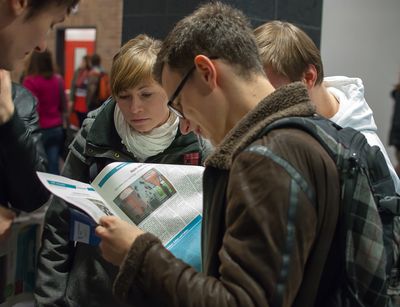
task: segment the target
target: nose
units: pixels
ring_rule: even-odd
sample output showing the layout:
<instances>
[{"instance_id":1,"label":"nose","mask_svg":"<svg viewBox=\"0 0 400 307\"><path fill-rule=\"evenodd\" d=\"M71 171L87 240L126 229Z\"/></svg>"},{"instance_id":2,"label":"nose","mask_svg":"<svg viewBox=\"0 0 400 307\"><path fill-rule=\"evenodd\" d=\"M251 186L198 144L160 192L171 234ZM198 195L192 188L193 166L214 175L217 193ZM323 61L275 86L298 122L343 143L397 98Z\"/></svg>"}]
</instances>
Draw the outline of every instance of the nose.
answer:
<instances>
[{"instance_id":1,"label":"nose","mask_svg":"<svg viewBox=\"0 0 400 307\"><path fill-rule=\"evenodd\" d=\"M130 110L132 114L136 114L140 112L141 110L142 112L142 107L141 103L137 101L132 97L131 101L130 102Z\"/></svg>"},{"instance_id":2,"label":"nose","mask_svg":"<svg viewBox=\"0 0 400 307\"><path fill-rule=\"evenodd\" d=\"M184 118L183 119L181 118L179 123L179 127L182 134L185 135L189 133L194 130L191 126L190 121Z\"/></svg>"},{"instance_id":3,"label":"nose","mask_svg":"<svg viewBox=\"0 0 400 307\"><path fill-rule=\"evenodd\" d=\"M46 37L44 38L42 38L38 45L35 47L35 51L38 52L44 52L46 50L47 46L47 41Z\"/></svg>"}]
</instances>

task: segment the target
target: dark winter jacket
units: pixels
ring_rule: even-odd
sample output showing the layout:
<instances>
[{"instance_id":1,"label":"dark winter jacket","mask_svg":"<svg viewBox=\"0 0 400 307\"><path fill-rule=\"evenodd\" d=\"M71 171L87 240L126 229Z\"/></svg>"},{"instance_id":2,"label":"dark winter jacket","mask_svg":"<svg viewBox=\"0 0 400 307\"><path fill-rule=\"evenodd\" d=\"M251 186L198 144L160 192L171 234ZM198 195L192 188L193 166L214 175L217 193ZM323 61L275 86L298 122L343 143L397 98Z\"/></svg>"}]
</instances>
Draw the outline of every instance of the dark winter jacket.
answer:
<instances>
[{"instance_id":1,"label":"dark winter jacket","mask_svg":"<svg viewBox=\"0 0 400 307\"><path fill-rule=\"evenodd\" d=\"M199 273L175 257L164 248L158 239L149 233L139 236L132 246L121 268L114 285L115 296L133 306L264 306L314 306L320 281L325 275L324 267L334 235L338 218L339 196L339 180L335 164L317 141L303 131L292 129L279 129L260 137L256 136L258 132L275 120L289 116L310 116L313 112L305 87L297 82L277 90L262 101L233 128L212 155L207 159L203 182L204 206L202 233L202 246L203 272ZM259 148L260 152L251 152L245 149L250 146Z\"/></svg>"},{"instance_id":2,"label":"dark winter jacket","mask_svg":"<svg viewBox=\"0 0 400 307\"><path fill-rule=\"evenodd\" d=\"M10 206L16 209L29 212L35 210L45 203L48 198L49 194L40 182L36 175L36 171L46 171L46 156L40 138L40 131L38 125L38 116L36 110L36 100L25 88L16 84L12 84L12 96L16 111L8 122L0 126L0 205Z\"/></svg>"}]
</instances>

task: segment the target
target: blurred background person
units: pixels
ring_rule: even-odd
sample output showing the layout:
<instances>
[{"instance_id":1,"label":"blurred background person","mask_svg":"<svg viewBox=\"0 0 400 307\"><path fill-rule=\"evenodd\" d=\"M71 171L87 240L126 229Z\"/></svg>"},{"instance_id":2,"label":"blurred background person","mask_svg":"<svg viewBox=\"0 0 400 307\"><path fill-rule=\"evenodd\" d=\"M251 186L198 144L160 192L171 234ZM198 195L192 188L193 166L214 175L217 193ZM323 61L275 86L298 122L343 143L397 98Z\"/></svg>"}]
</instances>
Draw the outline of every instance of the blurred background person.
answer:
<instances>
[{"instance_id":1,"label":"blurred background person","mask_svg":"<svg viewBox=\"0 0 400 307\"><path fill-rule=\"evenodd\" d=\"M91 62L91 57L88 55L83 56L79 67L74 73L73 80L72 78L70 93L71 111L76 113L78 120L78 124L80 128L82 124L87 115L88 111L87 103L86 101L88 85L89 75L92 67Z\"/></svg>"},{"instance_id":2,"label":"blurred background person","mask_svg":"<svg viewBox=\"0 0 400 307\"><path fill-rule=\"evenodd\" d=\"M41 53L36 52L32 53L28 68L27 75L24 80L23 85L32 92L32 94L38 99L37 109L39 117L39 125L41 129L43 143L48 160L48 172L55 174L59 174L59 166L61 153L63 145L64 134L64 130L67 126L67 105L63 78L59 75L55 73L52 56L49 50Z\"/></svg>"},{"instance_id":3,"label":"blurred background person","mask_svg":"<svg viewBox=\"0 0 400 307\"><path fill-rule=\"evenodd\" d=\"M89 75L88 87L87 98L87 105L89 112L101 106L103 102L107 100L111 94L110 82L109 81L109 76L101 65L101 57L97 54L92 54L91 60L92 68Z\"/></svg>"},{"instance_id":4,"label":"blurred background person","mask_svg":"<svg viewBox=\"0 0 400 307\"><path fill-rule=\"evenodd\" d=\"M399 175L400 177L400 79L399 82L394 88L391 93L391 95L394 100L394 105L392 119L390 132L389 139L389 145L391 145L395 147L396 153L396 164L397 164L395 168L398 176Z\"/></svg>"}]
</instances>

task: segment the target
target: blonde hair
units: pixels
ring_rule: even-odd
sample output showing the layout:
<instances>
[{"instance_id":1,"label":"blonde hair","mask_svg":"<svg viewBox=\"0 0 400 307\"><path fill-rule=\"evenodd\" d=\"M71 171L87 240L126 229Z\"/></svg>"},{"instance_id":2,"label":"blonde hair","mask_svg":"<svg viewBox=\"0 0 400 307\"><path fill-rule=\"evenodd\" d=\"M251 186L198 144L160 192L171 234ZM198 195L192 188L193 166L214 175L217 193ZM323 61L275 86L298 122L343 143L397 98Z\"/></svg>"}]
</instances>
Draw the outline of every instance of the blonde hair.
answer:
<instances>
[{"instance_id":1,"label":"blonde hair","mask_svg":"<svg viewBox=\"0 0 400 307\"><path fill-rule=\"evenodd\" d=\"M291 23L279 21L272 21L264 24L254 30L254 33L264 68L270 68L276 73L286 77L292 82L297 81L301 81L303 75L310 64L314 65L317 71L317 77L316 84L321 84L324 78L323 67L320 52L310 37L302 30Z\"/></svg>"},{"instance_id":2,"label":"blonde hair","mask_svg":"<svg viewBox=\"0 0 400 307\"><path fill-rule=\"evenodd\" d=\"M114 56L110 76L111 91L114 98L122 91L133 88L140 84L142 81L153 80L152 74L152 70L156 60L156 58L161 46L161 41L152 38L146 35L142 34L130 40L122 46L118 53Z\"/></svg>"}]
</instances>

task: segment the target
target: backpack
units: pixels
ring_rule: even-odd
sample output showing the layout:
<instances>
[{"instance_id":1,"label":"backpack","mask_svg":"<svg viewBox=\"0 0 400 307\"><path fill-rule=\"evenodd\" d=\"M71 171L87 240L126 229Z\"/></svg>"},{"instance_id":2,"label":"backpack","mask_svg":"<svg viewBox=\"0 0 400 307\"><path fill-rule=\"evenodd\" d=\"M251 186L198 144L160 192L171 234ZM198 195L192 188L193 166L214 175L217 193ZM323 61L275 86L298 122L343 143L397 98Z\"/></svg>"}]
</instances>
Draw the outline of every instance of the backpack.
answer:
<instances>
[{"instance_id":1,"label":"backpack","mask_svg":"<svg viewBox=\"0 0 400 307\"><path fill-rule=\"evenodd\" d=\"M341 187L340 210L337 229L337 236L340 258L334 261L339 261L341 270L339 287L329 300L329 306L346 306L350 307L379 306L390 306L395 300L400 298L399 259L400 235L400 198L397 194L384 157L378 146L370 146L363 134L351 128L342 128L329 120L316 115L311 117L291 117L280 119L267 126L259 133L260 137L272 130L282 128L294 128L302 130L314 137L328 153L337 166Z\"/></svg>"},{"instance_id":2,"label":"backpack","mask_svg":"<svg viewBox=\"0 0 400 307\"><path fill-rule=\"evenodd\" d=\"M98 100L100 104L105 101L110 97L111 93L111 89L109 76L107 73L103 72L101 72L99 77L98 88Z\"/></svg>"},{"instance_id":3,"label":"backpack","mask_svg":"<svg viewBox=\"0 0 400 307\"><path fill-rule=\"evenodd\" d=\"M102 71L100 71L96 68L97 69L92 69L90 73L89 72L86 100L88 111L91 111L100 107L103 103L105 101L109 98L111 94L110 80L108 74Z\"/></svg>"}]
</instances>

